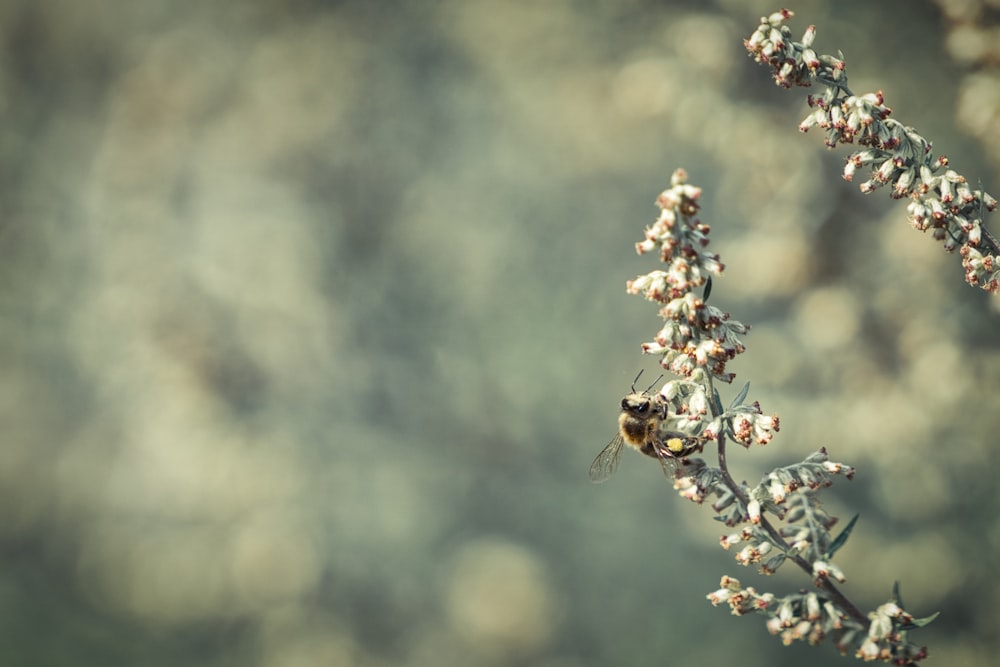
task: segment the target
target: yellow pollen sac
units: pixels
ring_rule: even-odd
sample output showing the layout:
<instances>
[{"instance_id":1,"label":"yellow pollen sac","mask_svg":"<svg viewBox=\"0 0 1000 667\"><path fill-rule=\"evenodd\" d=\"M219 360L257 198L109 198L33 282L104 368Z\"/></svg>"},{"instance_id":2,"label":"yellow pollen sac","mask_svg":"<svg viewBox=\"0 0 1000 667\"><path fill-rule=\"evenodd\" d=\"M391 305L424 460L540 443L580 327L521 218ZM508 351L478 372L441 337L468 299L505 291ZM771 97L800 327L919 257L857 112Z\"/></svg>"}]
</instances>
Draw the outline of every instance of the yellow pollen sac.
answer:
<instances>
[{"instance_id":1,"label":"yellow pollen sac","mask_svg":"<svg viewBox=\"0 0 1000 667\"><path fill-rule=\"evenodd\" d=\"M665 444L670 451L674 453L679 453L683 450L685 445L683 440L675 437L667 440Z\"/></svg>"}]
</instances>

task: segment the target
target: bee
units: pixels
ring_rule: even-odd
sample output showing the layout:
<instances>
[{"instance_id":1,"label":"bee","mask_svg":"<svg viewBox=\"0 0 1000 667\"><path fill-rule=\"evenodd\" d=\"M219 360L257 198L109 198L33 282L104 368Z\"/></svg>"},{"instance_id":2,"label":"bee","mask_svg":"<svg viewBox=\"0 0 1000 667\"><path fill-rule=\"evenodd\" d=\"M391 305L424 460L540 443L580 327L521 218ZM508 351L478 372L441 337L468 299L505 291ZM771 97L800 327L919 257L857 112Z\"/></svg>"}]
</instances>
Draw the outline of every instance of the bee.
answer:
<instances>
[{"instance_id":1,"label":"bee","mask_svg":"<svg viewBox=\"0 0 1000 667\"><path fill-rule=\"evenodd\" d=\"M621 400L621 412L619 416L619 430L604 449L595 458L588 473L592 482L603 482L613 474L617 468L625 444L659 461L668 479L672 476L670 462L702 450L704 443L702 439L674 431L661 431L660 424L668 418L668 403L658 395L651 395L650 391L659 379L642 392L636 392L635 383L641 374L641 370L632 383L631 392Z\"/></svg>"}]
</instances>

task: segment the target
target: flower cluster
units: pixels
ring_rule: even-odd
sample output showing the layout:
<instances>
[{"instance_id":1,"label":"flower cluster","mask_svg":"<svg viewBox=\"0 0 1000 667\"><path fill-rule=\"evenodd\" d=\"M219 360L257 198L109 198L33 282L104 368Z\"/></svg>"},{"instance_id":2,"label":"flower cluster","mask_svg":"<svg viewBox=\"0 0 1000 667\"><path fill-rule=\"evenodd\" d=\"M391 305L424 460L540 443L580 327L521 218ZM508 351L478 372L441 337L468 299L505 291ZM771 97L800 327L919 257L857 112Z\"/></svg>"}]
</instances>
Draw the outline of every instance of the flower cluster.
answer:
<instances>
[{"instance_id":1,"label":"flower cluster","mask_svg":"<svg viewBox=\"0 0 1000 667\"><path fill-rule=\"evenodd\" d=\"M758 402L747 405L740 405L734 407L710 425L706 430L712 437L716 434L719 427L724 425L732 435L733 440L747 448L752 444L765 445L772 439L774 432L779 430L780 424L778 417L773 415L764 415ZM727 422L723 424L716 424L719 422Z\"/></svg>"},{"instance_id":2,"label":"flower cluster","mask_svg":"<svg viewBox=\"0 0 1000 667\"><path fill-rule=\"evenodd\" d=\"M720 470L686 455L701 450L705 442L731 439L746 447L754 443L766 445L781 426L777 416L763 414L758 403L744 404L749 387L745 386L727 409L723 409L712 383L716 379L731 383L735 375L726 371L726 362L746 350L740 338L750 327L729 318L729 314L707 303L711 275L721 275L724 267L717 255L707 250L709 227L697 218L701 189L688 183L686 170L678 169L671 176L671 187L660 194L656 200L660 213L653 225L647 228L644 240L636 244L638 255L656 251L667 268L639 276L627 283L627 291L661 304L659 313L665 322L653 341L642 344L643 353L661 355L661 366L681 378L665 383L656 397L665 417L660 426L663 439L682 434L696 443L673 461L675 487L683 497L700 504L709 495L724 496L731 493ZM693 290L705 286L704 296L697 296Z\"/></svg>"},{"instance_id":3,"label":"flower cluster","mask_svg":"<svg viewBox=\"0 0 1000 667\"><path fill-rule=\"evenodd\" d=\"M706 369L713 377L730 383L735 375L726 372L726 363L746 349L739 337L748 331L748 327L729 318L729 314L708 304L692 290L707 284L710 275L720 275L724 268L717 255L707 252L709 227L697 218L701 189L687 183L687 173L679 168L671 177L671 187L659 195L656 202L662 211L656 221L646 230L645 239L636 244L637 253L642 254L659 249L661 261L668 265L666 270L656 270L627 282L627 293L644 295L647 299L663 304L660 313L665 322L653 341L643 344L644 353L662 355L660 366L681 377L691 376L697 369Z\"/></svg>"},{"instance_id":4,"label":"flower cluster","mask_svg":"<svg viewBox=\"0 0 1000 667\"><path fill-rule=\"evenodd\" d=\"M840 475L852 480L856 469L841 463L830 461L826 449L822 448L801 462L793 465L776 469L766 474L761 482L753 491L753 499L760 503L768 510L780 515L784 520L793 521L797 519L785 515L780 506L784 505L795 492L800 491L810 492L833 485L832 475Z\"/></svg>"},{"instance_id":5,"label":"flower cluster","mask_svg":"<svg viewBox=\"0 0 1000 667\"><path fill-rule=\"evenodd\" d=\"M760 570L765 574L773 574L789 558L799 558L805 563L810 563L815 581L829 577L842 582L846 579L839 568L829 561L833 554L846 540L853 526L853 521L837 539L828 533L838 520L826 512L815 496L815 492L832 484L831 475L840 474L850 479L855 471L851 467L829 461L825 450L821 450L800 463L771 471L754 489L743 488L742 497L750 499L744 506L740 503L741 497L727 489L713 506L721 522L730 527L745 524L740 531L723 536L719 541L726 550L741 543L747 543L736 555L736 560L743 566L762 562ZM777 530L763 519L768 512L786 523Z\"/></svg>"},{"instance_id":6,"label":"flower cluster","mask_svg":"<svg viewBox=\"0 0 1000 667\"><path fill-rule=\"evenodd\" d=\"M784 9L762 18L759 27L744 44L748 51L755 56L758 62L770 64L773 69L773 76L777 84L785 88L790 88L794 85L809 86L817 79L835 83L846 77L844 62L831 56L818 56L812 48L816 32L815 26L809 26L800 42L793 42L790 38L791 32L782 24L795 14L790 10Z\"/></svg>"},{"instance_id":7,"label":"flower cluster","mask_svg":"<svg viewBox=\"0 0 1000 667\"><path fill-rule=\"evenodd\" d=\"M950 252L959 247L967 282L993 293L1000 293L1000 244L982 225L983 211L994 211L998 204L997 200L983 191L970 189L965 177L948 168L949 162L945 156L934 158L931 143L913 129L889 117L891 112L880 92L856 96L848 89L845 62L831 56L818 56L811 47L817 30L811 25L798 43L791 39L791 31L783 23L793 15L790 10L782 10L764 18L745 45L755 60L772 66L776 83L787 88L793 85L810 86L814 81L827 87L821 95L808 95L807 101L812 111L798 127L803 133L816 126L826 132L825 142L828 147L857 143L861 148L848 156L843 173L845 179L851 182L859 169L867 169L870 175L859 187L865 194L887 185L893 198L911 198L907 210L911 225L921 231L932 230L932 236Z\"/></svg>"},{"instance_id":8,"label":"flower cluster","mask_svg":"<svg viewBox=\"0 0 1000 667\"><path fill-rule=\"evenodd\" d=\"M800 592L780 598L771 593L760 593L752 587L744 588L738 579L724 575L721 581L721 588L706 596L714 607L726 602L734 615L744 615L748 613L761 613L769 617L766 626L771 634L780 636L784 644L788 645L795 641L805 640L812 644L818 644L828 636L833 637L835 643L842 652L847 650L855 638L864 632L863 624L844 614L837 604L821 591Z\"/></svg>"},{"instance_id":9,"label":"flower cluster","mask_svg":"<svg viewBox=\"0 0 1000 667\"><path fill-rule=\"evenodd\" d=\"M725 575L720 582L722 587L706 596L713 605L728 604L733 614L761 613L768 617L766 625L770 633L780 637L785 646L797 641L807 641L815 646L829 636L840 653L847 654L853 651L855 657L868 661L879 660L901 665L911 665L927 656L926 648L905 640L907 630L925 625L933 618L916 620L894 600L882 605L870 614L866 632L865 624L843 613L837 601L823 591L803 591L780 598L770 593L759 593L752 587L743 587L739 580Z\"/></svg>"},{"instance_id":10,"label":"flower cluster","mask_svg":"<svg viewBox=\"0 0 1000 667\"><path fill-rule=\"evenodd\" d=\"M675 428L707 440L715 440L724 433L746 448L753 444L764 445L771 441L775 432L781 430L778 416L763 414L759 403L745 404L736 401L729 409L718 411L706 424L705 419L710 406L706 373L702 368L696 368L687 379L669 381L660 389L659 398L667 406Z\"/></svg>"},{"instance_id":11,"label":"flower cluster","mask_svg":"<svg viewBox=\"0 0 1000 667\"><path fill-rule=\"evenodd\" d=\"M674 487L681 497L701 505L706 497L713 493L717 494L724 493L725 483L723 476L719 468L708 466L705 461L699 458L681 460L675 467Z\"/></svg>"},{"instance_id":12,"label":"flower cluster","mask_svg":"<svg viewBox=\"0 0 1000 667\"><path fill-rule=\"evenodd\" d=\"M909 629L922 627L933 620L934 616L919 620L903 610L900 605L894 600L880 606L868 616L871 621L867 635L856 652L856 656L867 661L879 660L896 664L912 664L928 656L926 648L907 642L906 635ZM893 598L899 598L897 593Z\"/></svg>"}]
</instances>

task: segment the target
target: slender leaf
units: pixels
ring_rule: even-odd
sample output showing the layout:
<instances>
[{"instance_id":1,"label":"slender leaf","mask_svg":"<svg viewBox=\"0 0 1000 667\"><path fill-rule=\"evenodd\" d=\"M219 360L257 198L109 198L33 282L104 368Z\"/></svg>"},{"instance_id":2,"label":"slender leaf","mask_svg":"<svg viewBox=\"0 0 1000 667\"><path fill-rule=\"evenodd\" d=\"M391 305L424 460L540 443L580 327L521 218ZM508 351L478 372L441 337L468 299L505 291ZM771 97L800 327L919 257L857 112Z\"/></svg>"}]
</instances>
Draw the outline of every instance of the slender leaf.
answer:
<instances>
[{"instance_id":1,"label":"slender leaf","mask_svg":"<svg viewBox=\"0 0 1000 667\"><path fill-rule=\"evenodd\" d=\"M849 537L851 532L860 516L860 514L856 514L842 531L837 536L831 543L826 552L826 558L831 558L846 542Z\"/></svg>"},{"instance_id":2,"label":"slender leaf","mask_svg":"<svg viewBox=\"0 0 1000 667\"><path fill-rule=\"evenodd\" d=\"M917 619L913 619L908 626L913 627L924 627L928 625L935 620L940 614L940 612L936 612L929 616L923 618Z\"/></svg>"},{"instance_id":3,"label":"slender leaf","mask_svg":"<svg viewBox=\"0 0 1000 667\"><path fill-rule=\"evenodd\" d=\"M743 403L747 396L749 391L750 385L749 380L742 388L738 394L734 399L730 405L729 409L731 410Z\"/></svg>"}]
</instances>

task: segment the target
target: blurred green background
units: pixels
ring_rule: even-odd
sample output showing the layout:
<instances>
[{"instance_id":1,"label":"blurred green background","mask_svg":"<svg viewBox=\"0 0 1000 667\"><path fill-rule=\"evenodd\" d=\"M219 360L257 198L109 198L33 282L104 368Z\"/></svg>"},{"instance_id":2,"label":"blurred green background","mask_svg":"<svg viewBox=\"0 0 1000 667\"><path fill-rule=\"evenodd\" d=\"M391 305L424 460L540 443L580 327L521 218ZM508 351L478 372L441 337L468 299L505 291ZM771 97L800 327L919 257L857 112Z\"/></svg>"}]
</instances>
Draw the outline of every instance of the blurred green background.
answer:
<instances>
[{"instance_id":1,"label":"blurred green background","mask_svg":"<svg viewBox=\"0 0 1000 667\"><path fill-rule=\"evenodd\" d=\"M896 578L913 613L943 615L916 639L931 646L932 664L985 665L998 650L997 390L1000 374L997 301L964 284L958 259L906 225L904 206L840 180L845 151L826 152L819 133L799 134L805 91L782 91L743 52L742 42L774 3L625 0L488 2L445 0L423 2L10 0L0 3L0 424L0 652L4 665L501 666L845 664L832 648L782 647L757 618L735 618L704 600L724 572L781 594L810 584L790 570L768 580L741 568L716 543L724 529L674 493L655 463L627 452L615 479L591 486L586 469L614 432L618 402L640 367L656 375L656 362L638 353L659 327L654 306L624 294L624 281L657 266L632 248L657 213L652 202L679 165L705 190L703 216L728 269L711 300L754 328L732 369L783 427L772 445L730 455L737 474L749 480L824 446L860 472L828 493L835 514L863 516L841 558L848 594L866 609L885 601ZM986 58L955 52L993 24L984 6L941 2L797 2L794 33L815 22L819 52L844 51L854 91L883 90L896 118L923 131L960 171L996 193L998 85Z\"/></svg>"}]
</instances>

